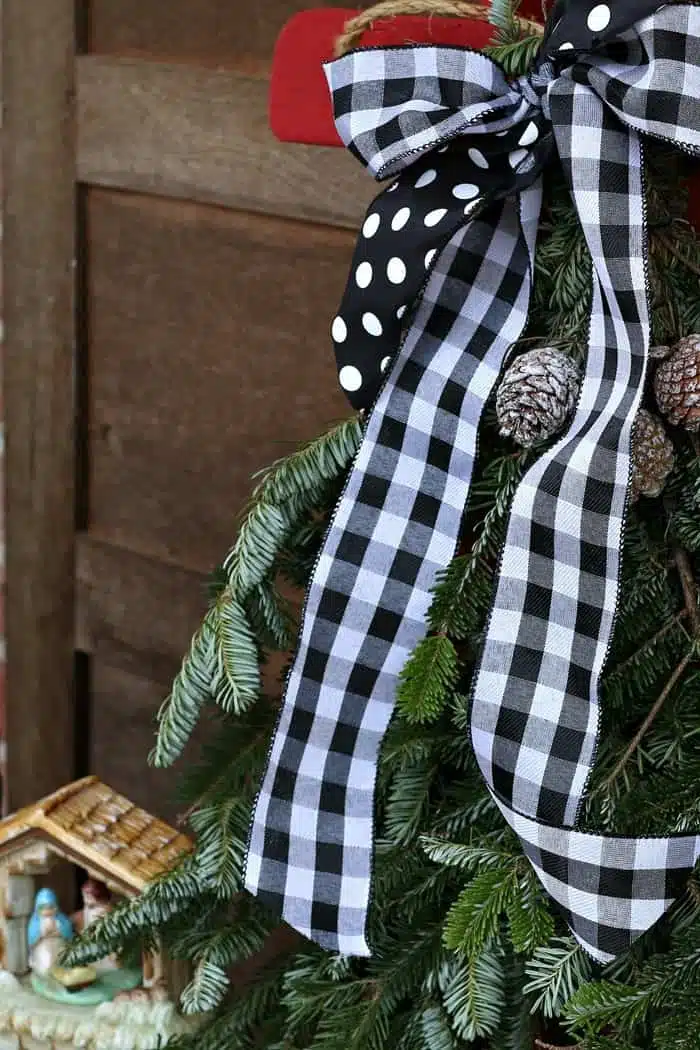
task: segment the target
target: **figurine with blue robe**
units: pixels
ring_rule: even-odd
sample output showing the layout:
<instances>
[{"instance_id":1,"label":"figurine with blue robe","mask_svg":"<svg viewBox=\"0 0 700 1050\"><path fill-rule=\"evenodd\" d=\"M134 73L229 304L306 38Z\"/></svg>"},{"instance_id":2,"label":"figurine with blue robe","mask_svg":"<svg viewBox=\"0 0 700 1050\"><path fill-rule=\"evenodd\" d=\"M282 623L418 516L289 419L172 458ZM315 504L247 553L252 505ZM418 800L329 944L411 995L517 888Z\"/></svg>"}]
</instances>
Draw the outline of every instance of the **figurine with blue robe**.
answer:
<instances>
[{"instance_id":1,"label":"figurine with blue robe","mask_svg":"<svg viewBox=\"0 0 700 1050\"><path fill-rule=\"evenodd\" d=\"M29 922L28 931L29 960L31 971L40 976L47 976L56 965L67 944L73 937L73 924L60 910L56 895L51 889L42 889L37 893L34 906L34 911Z\"/></svg>"}]
</instances>

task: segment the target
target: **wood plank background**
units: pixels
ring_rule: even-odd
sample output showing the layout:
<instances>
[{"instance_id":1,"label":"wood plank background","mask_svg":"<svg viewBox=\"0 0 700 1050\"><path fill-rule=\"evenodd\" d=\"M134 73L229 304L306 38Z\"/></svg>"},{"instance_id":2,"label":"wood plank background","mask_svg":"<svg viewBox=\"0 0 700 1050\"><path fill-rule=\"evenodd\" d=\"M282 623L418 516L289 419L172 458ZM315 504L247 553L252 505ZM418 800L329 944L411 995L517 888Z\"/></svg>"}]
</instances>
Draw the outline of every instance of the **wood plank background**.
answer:
<instances>
[{"instance_id":1,"label":"wood plank background","mask_svg":"<svg viewBox=\"0 0 700 1050\"><path fill-rule=\"evenodd\" d=\"M78 176L85 183L216 204L249 211L356 228L376 189L370 177L344 151L277 143L267 125L268 82L265 76L132 59L86 56L79 59L77 73L78 121Z\"/></svg>"},{"instance_id":2,"label":"wood plank background","mask_svg":"<svg viewBox=\"0 0 700 1050\"><path fill-rule=\"evenodd\" d=\"M230 68L236 65L269 64L275 40L284 22L295 13L308 7L338 6L334 0L286 0L259 0L243 5L217 0L170 0L167 4L160 0L92 0L90 7L90 50L105 54L135 54L151 56L165 56L200 65L219 65Z\"/></svg>"},{"instance_id":3,"label":"wood plank background","mask_svg":"<svg viewBox=\"0 0 700 1050\"><path fill-rule=\"evenodd\" d=\"M278 29L308 0L256 0L241 17L228 0L90 0L87 11L87 50L76 63L77 177L81 185L83 339L79 358L87 450L83 465L88 498L83 531L77 536L76 646L89 657L90 769L142 804L168 817L176 816L175 775L147 770L145 762L153 740L154 717L204 609L206 576L228 551L251 486L250 475L348 413L337 385L328 330L345 282L355 231L376 188L354 159L340 152L277 144L267 126L267 72Z\"/></svg>"},{"instance_id":4,"label":"wood plank background","mask_svg":"<svg viewBox=\"0 0 700 1050\"><path fill-rule=\"evenodd\" d=\"M4 0L2 7L3 143L3 234L4 270L4 402L7 436L8 515L7 520L7 627L8 665L6 725L10 746L8 760L8 804L14 808L29 803L72 777L75 760L75 710L73 689L74 517L74 354L75 162L73 142L74 0Z\"/></svg>"},{"instance_id":5,"label":"wood plank background","mask_svg":"<svg viewBox=\"0 0 700 1050\"><path fill-rule=\"evenodd\" d=\"M327 336L327 306L340 298L352 241L346 232L182 202L94 190L89 195L87 230L91 248L88 288L90 319L91 527L120 545L133 546L170 562L205 571L221 559L233 540L235 516L247 501L251 475L345 413L342 395L335 390L335 374Z\"/></svg>"}]
</instances>

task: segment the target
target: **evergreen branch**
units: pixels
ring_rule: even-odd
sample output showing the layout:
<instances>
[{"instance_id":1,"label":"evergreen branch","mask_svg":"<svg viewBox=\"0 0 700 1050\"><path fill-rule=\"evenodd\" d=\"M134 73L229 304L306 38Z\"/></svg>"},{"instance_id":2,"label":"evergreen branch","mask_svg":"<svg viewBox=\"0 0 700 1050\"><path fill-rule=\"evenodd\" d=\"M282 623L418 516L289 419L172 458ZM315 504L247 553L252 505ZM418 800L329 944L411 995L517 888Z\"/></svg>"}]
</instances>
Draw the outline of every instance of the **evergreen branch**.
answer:
<instances>
[{"instance_id":1,"label":"evergreen branch","mask_svg":"<svg viewBox=\"0 0 700 1050\"><path fill-rule=\"evenodd\" d=\"M192 826L197 836L196 864L207 885L222 899L231 901L241 889L250 818L250 797L234 797L212 806L198 809L191 817Z\"/></svg>"},{"instance_id":2,"label":"evergreen branch","mask_svg":"<svg viewBox=\"0 0 700 1050\"><path fill-rule=\"evenodd\" d=\"M529 449L499 459L489 465L480 485L474 485L470 508L476 512L480 499L486 503L485 513L477 529L468 555L456 557L439 579L429 613L429 626L434 633L445 633L458 640L475 631L479 618L483 618L491 595L490 570L487 563L490 558L494 558L500 548L501 537L515 492L532 455Z\"/></svg>"},{"instance_id":3,"label":"evergreen branch","mask_svg":"<svg viewBox=\"0 0 700 1050\"><path fill-rule=\"evenodd\" d=\"M664 638L688 617L688 610L684 608L660 628L652 636L640 644L638 648L628 657L613 668L612 675L622 678L632 665L636 664L648 654L655 651L660 641Z\"/></svg>"},{"instance_id":4,"label":"evergreen branch","mask_svg":"<svg viewBox=\"0 0 700 1050\"><path fill-rule=\"evenodd\" d=\"M266 753L270 735L270 726L267 725L250 739L246 740L240 726L236 725L236 732L230 734L231 746L226 749L221 757L213 747L206 750L206 768L198 771L189 778L190 790L196 793L195 799L177 819L178 826L185 827L196 812L207 804L216 803L217 799L225 798L232 790L241 789L245 784L249 785L252 779L257 779L255 773ZM232 775L232 763L235 754L235 765L243 770L243 781L238 783ZM223 756L223 768L219 769L217 764ZM225 738L228 745L229 734Z\"/></svg>"},{"instance_id":5,"label":"evergreen branch","mask_svg":"<svg viewBox=\"0 0 700 1050\"><path fill-rule=\"evenodd\" d=\"M259 1045L260 1030L262 1025L270 1026L277 1018L281 1033L284 1032L284 1016L280 1011L279 1005L282 980L282 972L274 970L260 976L255 983L245 989L245 993L230 1001L225 1008L215 1013L192 1033L181 1037L168 1044L168 1050L250 1050Z\"/></svg>"},{"instance_id":6,"label":"evergreen branch","mask_svg":"<svg viewBox=\"0 0 700 1050\"><path fill-rule=\"evenodd\" d=\"M170 766L182 753L196 725L202 708L211 698L217 667L215 611L212 606L192 641L190 649L174 682L171 692L158 713L158 730L157 741L149 760L158 768Z\"/></svg>"},{"instance_id":7,"label":"evergreen branch","mask_svg":"<svg viewBox=\"0 0 700 1050\"><path fill-rule=\"evenodd\" d=\"M145 948L156 949L156 931L166 926L174 917L188 909L194 902L209 903L211 899L206 887L197 875L194 856L187 856L176 868L149 884L140 896L122 901L102 918L85 929L80 936L71 942L65 956L65 966L82 966L106 957L137 940Z\"/></svg>"},{"instance_id":8,"label":"evergreen branch","mask_svg":"<svg viewBox=\"0 0 700 1050\"><path fill-rule=\"evenodd\" d=\"M664 234L657 231L654 235L654 239L659 242L668 253L682 264L687 269L700 277L700 264L696 263L689 255L681 251L673 241Z\"/></svg>"},{"instance_id":9,"label":"evergreen branch","mask_svg":"<svg viewBox=\"0 0 700 1050\"><path fill-rule=\"evenodd\" d=\"M685 655L676 668L659 696L610 774L602 783L598 791L609 790L637 750L642 740L662 709L666 701L678 682L682 677L695 656L695 650L693 646Z\"/></svg>"},{"instance_id":10,"label":"evergreen branch","mask_svg":"<svg viewBox=\"0 0 700 1050\"><path fill-rule=\"evenodd\" d=\"M513 0L490 0L489 9L489 21L501 31L512 31L516 16L515 12L516 6Z\"/></svg>"},{"instance_id":11,"label":"evergreen branch","mask_svg":"<svg viewBox=\"0 0 700 1050\"><path fill-rule=\"evenodd\" d=\"M508 41L502 34L500 42L483 50L503 67L509 76L517 76L527 73L532 67L536 55L541 45L541 37L537 35L531 35L515 41Z\"/></svg>"},{"instance_id":12,"label":"evergreen branch","mask_svg":"<svg viewBox=\"0 0 700 1050\"><path fill-rule=\"evenodd\" d=\"M245 611L246 602L261 614L266 625L280 644L288 640L288 625L271 592L268 578L279 552L296 525L321 502L330 482L336 481L350 463L359 446L361 434L357 418L338 425L327 434L272 466L255 490L235 546L222 567L229 584L223 591L217 574L215 585L216 598L193 641L171 693L159 712L159 733L150 761L160 767L171 765L182 753L206 703L213 698L224 710L242 713L257 699L259 688L259 661L256 642Z\"/></svg>"},{"instance_id":13,"label":"evergreen branch","mask_svg":"<svg viewBox=\"0 0 700 1050\"><path fill-rule=\"evenodd\" d=\"M478 842L473 844L459 844L429 836L421 836L420 844L425 853L434 863L467 872L499 869L503 867L504 863L509 864L513 861L513 854L489 846Z\"/></svg>"},{"instance_id":14,"label":"evergreen branch","mask_svg":"<svg viewBox=\"0 0 700 1050\"><path fill-rule=\"evenodd\" d=\"M229 987L229 979L225 970L218 966L206 960L202 960L196 964L193 979L183 992L181 999L181 1007L184 1014L189 1015L204 1013L215 1009L220 1006Z\"/></svg>"},{"instance_id":15,"label":"evergreen branch","mask_svg":"<svg viewBox=\"0 0 700 1050\"><path fill-rule=\"evenodd\" d=\"M523 995L536 995L532 1008L533 1013L540 1010L548 1018L558 1016L565 1004L573 996L577 989L587 984L592 974L592 962L572 937L553 939L550 944L536 949L532 958L526 962L525 969L529 980L523 988Z\"/></svg>"},{"instance_id":16,"label":"evergreen branch","mask_svg":"<svg viewBox=\"0 0 700 1050\"><path fill-rule=\"evenodd\" d=\"M468 1042L494 1033L500 1025L505 998L505 975L503 963L503 953L494 944L483 948L474 959L462 962L458 967L444 990L443 1000L458 1036Z\"/></svg>"},{"instance_id":17,"label":"evergreen branch","mask_svg":"<svg viewBox=\"0 0 700 1050\"><path fill-rule=\"evenodd\" d=\"M284 652L292 649L297 628L290 604L278 593L273 580L268 579L261 582L247 597L245 605L254 634L264 648Z\"/></svg>"},{"instance_id":18,"label":"evergreen branch","mask_svg":"<svg viewBox=\"0 0 700 1050\"><path fill-rule=\"evenodd\" d=\"M679 547L674 551L674 557L681 582L686 608L691 624L694 637L700 640L700 614L698 610L698 591L689 557L686 551Z\"/></svg>"},{"instance_id":19,"label":"evergreen branch","mask_svg":"<svg viewBox=\"0 0 700 1050\"><path fill-rule=\"evenodd\" d=\"M269 925L261 920L258 908L242 906L241 913L232 920L230 915L222 915L220 927L208 922L204 930L188 929L173 947L177 957L192 958L196 966L194 978L183 994L182 1001L184 1013L204 1013L219 1006L228 988L227 970L234 965L252 957L261 951L271 931Z\"/></svg>"},{"instance_id":20,"label":"evergreen branch","mask_svg":"<svg viewBox=\"0 0 700 1050\"><path fill-rule=\"evenodd\" d=\"M525 972L523 959L509 955L504 962L505 984L505 1001L503 1006L501 1023L498 1030L494 1035L489 1045L489 1050L532 1050L533 1028L533 1020L530 1009L531 1004L529 998L522 993Z\"/></svg>"},{"instance_id":21,"label":"evergreen branch","mask_svg":"<svg viewBox=\"0 0 700 1050\"><path fill-rule=\"evenodd\" d=\"M444 1009L438 1004L433 1003L422 1011L420 1020L425 1050L456 1050L455 1041L449 1019Z\"/></svg>"},{"instance_id":22,"label":"evergreen branch","mask_svg":"<svg viewBox=\"0 0 700 1050\"><path fill-rule=\"evenodd\" d=\"M232 593L241 601L269 574L276 554L294 526L320 503L329 483L336 481L349 466L359 447L362 435L359 421L354 418L340 424L318 439L309 443L288 457L275 463L264 475L254 491L249 509L240 530L236 544L224 563Z\"/></svg>"},{"instance_id":23,"label":"evergreen branch","mask_svg":"<svg viewBox=\"0 0 700 1050\"><path fill-rule=\"evenodd\" d=\"M591 1025L618 1023L628 1028L632 1028L642 1020L650 1006L650 990L610 982L600 981L589 983L581 987L566 1005L566 1017L573 1030L591 1030Z\"/></svg>"},{"instance_id":24,"label":"evergreen branch","mask_svg":"<svg viewBox=\"0 0 700 1050\"><path fill-rule=\"evenodd\" d=\"M501 917L513 900L518 890L517 860L499 868L489 869L479 872L465 888L449 912L445 923L444 942L446 947L459 952L472 959L476 958L498 931Z\"/></svg>"},{"instance_id":25,"label":"evergreen branch","mask_svg":"<svg viewBox=\"0 0 700 1050\"><path fill-rule=\"evenodd\" d=\"M218 599L214 608L214 622L218 661L217 674L213 689L216 700L223 710L240 715L257 700L260 689L259 657L254 637L244 610L229 588Z\"/></svg>"},{"instance_id":26,"label":"evergreen branch","mask_svg":"<svg viewBox=\"0 0 700 1050\"><path fill-rule=\"evenodd\" d=\"M459 677L459 659L453 643L443 634L428 636L419 643L400 675L400 682L397 693L397 709L408 722L423 724L437 720L447 705Z\"/></svg>"},{"instance_id":27,"label":"evergreen branch","mask_svg":"<svg viewBox=\"0 0 700 1050\"><path fill-rule=\"evenodd\" d=\"M607 980L591 981L579 988L566 1004L564 1016L571 1031L591 1032L595 1025L599 1030L611 1025L631 1032L646 1020L652 1010L666 1007L672 1004L674 997L689 990L696 995L700 978L700 947L694 937L696 930L691 928L688 934L678 939L670 952L654 956L636 973L636 986L617 983Z\"/></svg>"},{"instance_id":28,"label":"evergreen branch","mask_svg":"<svg viewBox=\"0 0 700 1050\"><path fill-rule=\"evenodd\" d=\"M530 955L539 947L548 943L555 932L554 921L548 906L543 897L541 886L530 864L523 862L520 866L520 876L517 891L506 904L506 912L511 940L515 953L522 955Z\"/></svg>"},{"instance_id":29,"label":"evergreen branch","mask_svg":"<svg viewBox=\"0 0 700 1050\"><path fill-rule=\"evenodd\" d=\"M428 807L431 787L438 770L437 765L429 758L396 773L392 781L386 808L385 821L386 835L394 844L406 846L414 842Z\"/></svg>"}]
</instances>

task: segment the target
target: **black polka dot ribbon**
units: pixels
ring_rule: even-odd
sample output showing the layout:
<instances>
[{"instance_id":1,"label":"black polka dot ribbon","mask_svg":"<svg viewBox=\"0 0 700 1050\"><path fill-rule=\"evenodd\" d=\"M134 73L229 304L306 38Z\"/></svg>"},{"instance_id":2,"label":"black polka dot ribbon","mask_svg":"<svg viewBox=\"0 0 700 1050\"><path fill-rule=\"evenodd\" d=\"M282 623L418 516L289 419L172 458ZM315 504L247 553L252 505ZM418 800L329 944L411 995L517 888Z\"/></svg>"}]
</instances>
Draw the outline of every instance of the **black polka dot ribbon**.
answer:
<instances>
[{"instance_id":1,"label":"black polka dot ribbon","mask_svg":"<svg viewBox=\"0 0 700 1050\"><path fill-rule=\"evenodd\" d=\"M573 5L561 0L551 14L539 57L531 74L509 84L493 68L484 64L472 106L464 106L474 84L465 81L459 91L461 68L468 77L474 53L443 48L444 70L438 72L439 102L432 111L410 110L425 100L408 96L414 82L413 55L403 65L411 68L407 87L396 77L386 77L382 86L392 94L382 102L384 111L407 107L383 124L358 134L351 122L357 111L346 85L335 86L337 63L327 69L340 131L350 149L380 177L399 167L400 175L375 201L362 228L342 306L331 328L341 386L354 408L367 408L372 404L399 343L404 319L423 286L429 266L457 228L473 215L478 205L519 191L538 178L555 149L546 107L548 88L557 72L575 65L578 54L586 54L615 42L623 29L658 7L658 0L597 5L574 13ZM431 144L416 143L414 155L399 157L397 146L410 147L411 137L423 138L427 127L414 130L408 122L430 126ZM367 69L363 51L346 63ZM454 127L462 112L470 124Z\"/></svg>"},{"instance_id":2,"label":"black polka dot ribbon","mask_svg":"<svg viewBox=\"0 0 700 1050\"><path fill-rule=\"evenodd\" d=\"M700 155L700 6L627 0L608 5L562 0L553 9L533 71L514 80L485 55L465 49L429 46L380 48L354 52L326 66L341 138L375 176L393 180L371 207L363 225L342 304L331 326L341 384L354 407L370 409L362 445L327 534L308 592L298 647L252 820L245 885L307 937L343 954L366 955L374 831L374 800L379 750L393 711L399 675L425 633L435 584L455 553L472 477L481 416L510 351L527 324L545 166L558 163L564 172L594 264L589 342L581 397L568 431L531 466L514 495L484 642L473 684L470 739L485 782L539 877L584 948L597 960L612 960L665 913L700 855L700 834L640 839L588 834L578 823L595 756L599 727L599 686L614 628L633 423L644 389L650 338L642 139L646 134Z\"/></svg>"}]
</instances>

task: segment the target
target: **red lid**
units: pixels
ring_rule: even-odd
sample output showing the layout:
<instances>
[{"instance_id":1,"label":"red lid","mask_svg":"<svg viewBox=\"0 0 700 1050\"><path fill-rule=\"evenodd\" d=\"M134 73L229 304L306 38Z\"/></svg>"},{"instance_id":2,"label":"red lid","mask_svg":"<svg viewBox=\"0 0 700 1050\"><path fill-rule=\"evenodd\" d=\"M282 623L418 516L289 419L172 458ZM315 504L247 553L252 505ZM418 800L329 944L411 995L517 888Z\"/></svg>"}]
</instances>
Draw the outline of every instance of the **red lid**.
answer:
<instances>
[{"instance_id":1,"label":"red lid","mask_svg":"<svg viewBox=\"0 0 700 1050\"><path fill-rule=\"evenodd\" d=\"M300 12L287 23L278 39L273 62L270 96L270 126L277 138L284 141L324 146L341 146L335 130L327 85L322 67L323 63L333 57L335 41L349 20L359 12L355 9L323 8ZM387 46L412 42L464 46L481 49L492 40L493 29L485 20L414 16L399 16L378 23L362 37L362 46ZM700 232L700 172L691 181L690 220ZM524 17L543 18L543 0L523 0L519 10Z\"/></svg>"},{"instance_id":2,"label":"red lid","mask_svg":"<svg viewBox=\"0 0 700 1050\"><path fill-rule=\"evenodd\" d=\"M348 21L357 14L357 9L325 8L300 12L287 23L278 40L274 56L270 95L270 125L275 136L283 141L330 146L342 145L335 131L328 89L322 65L333 57L335 41ZM408 42L449 44L480 49L490 42L494 29L485 21L464 19L414 16L401 16L378 23L362 37L362 46L389 46Z\"/></svg>"}]
</instances>

